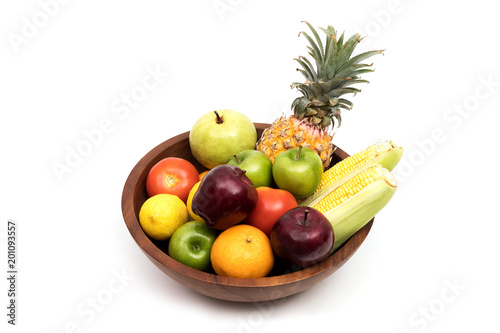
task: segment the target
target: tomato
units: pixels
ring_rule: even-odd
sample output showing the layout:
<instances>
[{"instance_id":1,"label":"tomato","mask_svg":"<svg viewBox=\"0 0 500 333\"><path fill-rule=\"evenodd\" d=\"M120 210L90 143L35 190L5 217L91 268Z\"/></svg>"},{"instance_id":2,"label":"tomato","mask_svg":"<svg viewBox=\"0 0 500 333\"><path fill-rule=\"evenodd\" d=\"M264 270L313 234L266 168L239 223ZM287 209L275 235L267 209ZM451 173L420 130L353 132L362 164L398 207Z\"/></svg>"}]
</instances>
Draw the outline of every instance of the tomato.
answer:
<instances>
[{"instance_id":1,"label":"tomato","mask_svg":"<svg viewBox=\"0 0 500 333\"><path fill-rule=\"evenodd\" d=\"M255 209L251 212L247 218L247 223L256 227L265 233L269 236L273 226L278 219L287 211L298 206L296 199L291 193L285 190L271 188L269 187L258 187L256 189L258 193L258 200Z\"/></svg>"},{"instance_id":2,"label":"tomato","mask_svg":"<svg viewBox=\"0 0 500 333\"><path fill-rule=\"evenodd\" d=\"M158 194L172 194L177 196L186 203L190 190L199 180L199 175L197 170L192 163L184 159L175 157L169 157L160 161L152 167L148 174L146 181L146 189L149 196L151 197Z\"/></svg>"}]
</instances>

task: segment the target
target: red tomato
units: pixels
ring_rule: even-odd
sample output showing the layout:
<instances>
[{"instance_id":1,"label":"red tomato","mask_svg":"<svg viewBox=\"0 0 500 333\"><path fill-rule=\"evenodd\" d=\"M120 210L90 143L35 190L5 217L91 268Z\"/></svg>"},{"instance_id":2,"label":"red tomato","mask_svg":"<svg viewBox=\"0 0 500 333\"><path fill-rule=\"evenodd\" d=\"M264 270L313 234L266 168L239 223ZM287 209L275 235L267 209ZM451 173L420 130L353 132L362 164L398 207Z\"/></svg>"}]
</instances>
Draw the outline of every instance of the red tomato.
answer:
<instances>
[{"instance_id":1,"label":"red tomato","mask_svg":"<svg viewBox=\"0 0 500 333\"><path fill-rule=\"evenodd\" d=\"M182 200L186 202L191 189L199 180L199 175L197 170L192 163L184 159L175 157L169 157L160 161L152 167L148 174L146 181L146 188L147 192L150 197L162 193L177 195Z\"/></svg>"},{"instance_id":2,"label":"red tomato","mask_svg":"<svg viewBox=\"0 0 500 333\"><path fill-rule=\"evenodd\" d=\"M287 211L298 206L296 199L291 193L285 190L271 188L269 187L258 187L256 189L258 193L258 200L255 208L247 218L247 223L256 227L265 233L269 236L273 226L278 219Z\"/></svg>"}]
</instances>

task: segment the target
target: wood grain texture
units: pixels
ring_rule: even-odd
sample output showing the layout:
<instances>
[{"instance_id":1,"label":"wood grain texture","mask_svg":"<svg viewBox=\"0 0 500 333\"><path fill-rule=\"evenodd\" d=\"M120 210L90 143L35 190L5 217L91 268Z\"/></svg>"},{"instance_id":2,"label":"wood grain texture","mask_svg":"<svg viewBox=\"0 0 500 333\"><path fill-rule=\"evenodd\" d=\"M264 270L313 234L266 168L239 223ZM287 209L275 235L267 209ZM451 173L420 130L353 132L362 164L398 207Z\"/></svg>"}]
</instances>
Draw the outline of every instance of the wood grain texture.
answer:
<instances>
[{"instance_id":1,"label":"wood grain texture","mask_svg":"<svg viewBox=\"0 0 500 333\"><path fill-rule=\"evenodd\" d=\"M217 276L211 272L202 272L181 264L168 256L166 249L169 243L153 241L143 232L138 220L139 211L144 201L148 198L145 185L147 175L152 166L162 159L171 156L184 158L192 162L200 173L206 169L195 160L191 153L189 145L189 131L167 140L151 150L137 163L126 180L122 195L122 211L125 223L134 240L149 259L164 273L181 284L201 294L219 299L240 302L252 302L273 300L289 296L305 290L325 279L339 269L356 251L367 236L373 224L373 219L353 236L338 250L323 262L303 270L293 271L277 268L268 277L253 279L234 278ZM337 147L332 158L332 165L350 155ZM255 123L259 137L264 129L271 124Z\"/></svg>"}]
</instances>

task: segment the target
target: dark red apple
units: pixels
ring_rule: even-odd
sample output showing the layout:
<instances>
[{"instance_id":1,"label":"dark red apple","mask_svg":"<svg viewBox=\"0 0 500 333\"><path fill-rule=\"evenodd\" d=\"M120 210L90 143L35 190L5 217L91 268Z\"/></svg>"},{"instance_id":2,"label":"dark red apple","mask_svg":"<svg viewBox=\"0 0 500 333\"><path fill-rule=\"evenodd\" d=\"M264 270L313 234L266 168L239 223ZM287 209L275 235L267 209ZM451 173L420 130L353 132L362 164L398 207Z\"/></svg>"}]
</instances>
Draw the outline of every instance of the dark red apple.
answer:
<instances>
[{"instance_id":1,"label":"dark red apple","mask_svg":"<svg viewBox=\"0 0 500 333\"><path fill-rule=\"evenodd\" d=\"M289 262L302 268L309 267L326 259L329 255L333 247L334 241L334 233L332 225L322 213L315 209L310 207L301 206L292 209L284 213L273 226L270 236L272 247L277 256Z\"/></svg>"},{"instance_id":2,"label":"dark red apple","mask_svg":"<svg viewBox=\"0 0 500 333\"><path fill-rule=\"evenodd\" d=\"M206 222L207 226L220 230L224 230L244 220L256 206L258 194L252 183L243 170L236 166L226 164L217 166L207 173L200 184L198 189L192 200L192 210Z\"/></svg>"}]
</instances>

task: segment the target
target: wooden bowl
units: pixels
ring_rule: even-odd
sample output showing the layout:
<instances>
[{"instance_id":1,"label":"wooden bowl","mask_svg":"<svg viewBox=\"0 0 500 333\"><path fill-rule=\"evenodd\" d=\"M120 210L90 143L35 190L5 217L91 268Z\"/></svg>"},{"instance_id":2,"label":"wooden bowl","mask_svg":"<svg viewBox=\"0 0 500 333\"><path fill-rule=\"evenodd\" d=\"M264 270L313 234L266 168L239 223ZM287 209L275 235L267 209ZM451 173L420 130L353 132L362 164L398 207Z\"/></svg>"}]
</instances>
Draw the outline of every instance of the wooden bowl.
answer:
<instances>
[{"instance_id":1,"label":"wooden bowl","mask_svg":"<svg viewBox=\"0 0 500 333\"><path fill-rule=\"evenodd\" d=\"M367 236L373 223L373 219L353 236L339 249L324 261L306 269L295 271L290 271L278 264L268 277L249 279L218 276L212 272L202 272L181 264L167 255L168 242L160 242L150 239L142 230L138 220L139 211L144 201L148 198L145 186L146 177L152 166L165 157L174 156L184 158L192 162L200 172L207 170L193 158L189 144L189 132L185 132L162 143L146 154L133 169L127 179L122 193L122 211L125 222L132 236L140 248L155 265L166 274L181 284L197 292L214 298L231 301L246 302L268 301L285 297L306 290L335 272L354 254ZM338 147L332 158L332 165L337 162L350 156ZM271 125L255 122L259 138L264 129Z\"/></svg>"}]
</instances>

